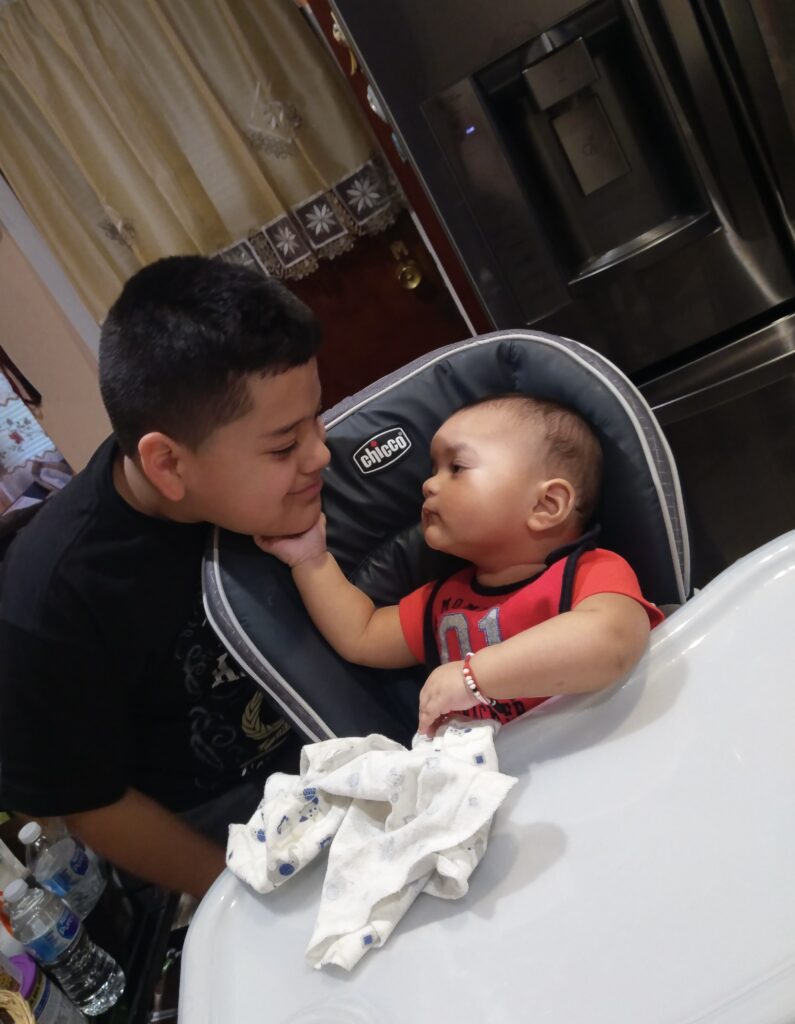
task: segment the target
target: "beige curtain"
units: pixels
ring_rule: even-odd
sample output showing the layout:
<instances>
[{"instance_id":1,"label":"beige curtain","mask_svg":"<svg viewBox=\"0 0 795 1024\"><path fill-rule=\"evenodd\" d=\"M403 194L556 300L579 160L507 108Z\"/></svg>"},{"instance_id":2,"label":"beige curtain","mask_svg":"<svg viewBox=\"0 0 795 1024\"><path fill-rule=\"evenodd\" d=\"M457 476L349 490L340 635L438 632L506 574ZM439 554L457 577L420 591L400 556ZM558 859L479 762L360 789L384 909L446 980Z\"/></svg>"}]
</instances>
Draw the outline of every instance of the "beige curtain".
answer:
<instances>
[{"instance_id":1,"label":"beige curtain","mask_svg":"<svg viewBox=\"0 0 795 1024\"><path fill-rule=\"evenodd\" d=\"M302 276L315 268L319 259L349 249L355 235L381 229L392 220L399 198L381 163L373 157L374 144L363 118L348 99L337 69L290 0L13 0L0 4L0 169L99 320L125 280L137 268L165 254L223 251L228 259L255 263L276 276Z\"/></svg>"}]
</instances>

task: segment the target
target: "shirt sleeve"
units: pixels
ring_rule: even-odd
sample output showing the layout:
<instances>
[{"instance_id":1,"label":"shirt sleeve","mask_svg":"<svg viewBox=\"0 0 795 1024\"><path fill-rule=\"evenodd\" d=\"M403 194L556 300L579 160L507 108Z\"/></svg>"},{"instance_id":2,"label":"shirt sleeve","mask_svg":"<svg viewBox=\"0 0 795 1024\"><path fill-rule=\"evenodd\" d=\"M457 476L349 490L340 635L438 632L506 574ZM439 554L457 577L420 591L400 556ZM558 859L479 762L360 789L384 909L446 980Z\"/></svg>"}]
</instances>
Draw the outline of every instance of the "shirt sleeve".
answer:
<instances>
[{"instance_id":1,"label":"shirt sleeve","mask_svg":"<svg viewBox=\"0 0 795 1024\"><path fill-rule=\"evenodd\" d=\"M97 652L27 631L3 620L0 625L0 786L3 806L35 816L59 816L103 807L120 799L127 787L128 721L124 687Z\"/></svg>"},{"instance_id":2,"label":"shirt sleeve","mask_svg":"<svg viewBox=\"0 0 795 1024\"><path fill-rule=\"evenodd\" d=\"M435 586L435 582L429 582L403 598L399 603L399 618L405 640L413 656L421 663L426 662L424 638L424 620L426 607Z\"/></svg>"},{"instance_id":3,"label":"shirt sleeve","mask_svg":"<svg viewBox=\"0 0 795 1024\"><path fill-rule=\"evenodd\" d=\"M651 629L663 621L664 616L658 607L643 597L636 574L629 564L618 554L602 549L583 553L578 562L573 591L572 608L588 597L603 593L615 593L631 597L644 607L648 615Z\"/></svg>"}]
</instances>

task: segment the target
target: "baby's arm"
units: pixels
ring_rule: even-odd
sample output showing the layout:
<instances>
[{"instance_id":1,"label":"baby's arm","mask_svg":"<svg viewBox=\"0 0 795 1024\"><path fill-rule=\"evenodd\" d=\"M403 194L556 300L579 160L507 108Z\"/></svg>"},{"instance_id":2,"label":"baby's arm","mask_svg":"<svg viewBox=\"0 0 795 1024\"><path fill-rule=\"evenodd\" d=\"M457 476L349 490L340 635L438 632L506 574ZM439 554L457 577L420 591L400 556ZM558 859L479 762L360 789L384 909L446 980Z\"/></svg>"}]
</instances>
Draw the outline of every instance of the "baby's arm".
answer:
<instances>
[{"instance_id":1,"label":"baby's arm","mask_svg":"<svg viewBox=\"0 0 795 1024\"><path fill-rule=\"evenodd\" d=\"M509 639L478 651L469 661L480 692L499 700L595 691L607 687L627 673L637 662L645 649L650 627L647 612L636 600L623 594L603 593L585 598L570 611L553 617ZM427 732L442 714L472 706L474 702L462 679L462 661L442 665L429 676L420 695L419 732Z\"/></svg>"},{"instance_id":2,"label":"baby's arm","mask_svg":"<svg viewBox=\"0 0 795 1024\"><path fill-rule=\"evenodd\" d=\"M325 517L321 516L317 524L304 534L283 538L255 538L257 545L267 552L274 555L291 567L293 578L313 622L331 646L345 659L358 664L380 668L395 668L418 664L405 640L399 619L398 606L376 607L368 596L347 580L333 556L327 551L325 539Z\"/></svg>"}]
</instances>

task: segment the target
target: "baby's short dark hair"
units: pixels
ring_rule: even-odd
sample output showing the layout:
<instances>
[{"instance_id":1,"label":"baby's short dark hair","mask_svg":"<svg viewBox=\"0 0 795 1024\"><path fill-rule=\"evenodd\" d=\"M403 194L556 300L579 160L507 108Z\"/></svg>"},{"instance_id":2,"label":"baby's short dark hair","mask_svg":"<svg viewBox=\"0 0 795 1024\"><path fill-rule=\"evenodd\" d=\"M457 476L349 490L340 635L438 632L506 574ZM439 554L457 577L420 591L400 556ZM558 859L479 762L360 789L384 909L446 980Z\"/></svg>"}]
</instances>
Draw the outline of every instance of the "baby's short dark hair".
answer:
<instances>
[{"instance_id":1,"label":"baby's short dark hair","mask_svg":"<svg viewBox=\"0 0 795 1024\"><path fill-rule=\"evenodd\" d=\"M305 363L315 355L320 343L320 326L311 311L282 284L249 268L202 256L177 256L160 259L142 269L127 281L103 324L100 341L99 374L102 397L122 452L132 457L142 436L156 429L195 449L217 428L245 414L250 405L246 378L251 374L271 375Z\"/></svg>"},{"instance_id":2,"label":"baby's short dark hair","mask_svg":"<svg viewBox=\"0 0 795 1024\"><path fill-rule=\"evenodd\" d=\"M522 421L541 428L547 448L548 471L568 479L574 488L576 497L575 508L584 526L594 518L600 494L603 456L600 444L592 428L580 414L563 404L519 393L507 393L482 397L467 405L465 409L487 406L503 409Z\"/></svg>"}]
</instances>

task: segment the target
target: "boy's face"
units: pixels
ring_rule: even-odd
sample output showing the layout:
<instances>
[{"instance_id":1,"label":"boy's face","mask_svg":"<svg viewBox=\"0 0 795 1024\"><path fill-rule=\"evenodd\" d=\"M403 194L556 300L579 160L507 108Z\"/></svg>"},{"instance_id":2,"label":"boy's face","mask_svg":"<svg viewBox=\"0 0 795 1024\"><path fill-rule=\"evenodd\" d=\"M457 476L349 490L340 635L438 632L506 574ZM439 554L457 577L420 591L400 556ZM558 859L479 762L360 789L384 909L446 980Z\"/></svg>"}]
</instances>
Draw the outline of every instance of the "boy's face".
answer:
<instances>
[{"instance_id":1,"label":"boy's face","mask_svg":"<svg viewBox=\"0 0 795 1024\"><path fill-rule=\"evenodd\" d=\"M455 414L440 427L430 444L433 474L423 485L422 525L426 542L431 548L457 555L482 567L515 559L525 548L529 536L527 522L545 476L543 441L530 427L503 410L476 407Z\"/></svg>"},{"instance_id":2,"label":"boy's face","mask_svg":"<svg viewBox=\"0 0 795 1024\"><path fill-rule=\"evenodd\" d=\"M195 451L187 453L185 466L186 506L197 520L205 520L236 532L252 535L277 536L300 533L310 528L318 519L320 512L321 471L329 463L329 452L324 443L325 432L319 417L321 394L316 362L313 358L309 363L269 376L249 375L248 384L252 407L243 416L215 430Z\"/></svg>"}]
</instances>

